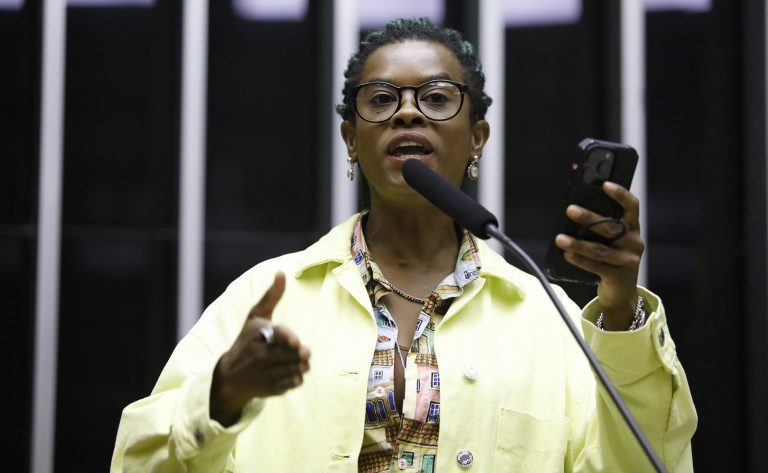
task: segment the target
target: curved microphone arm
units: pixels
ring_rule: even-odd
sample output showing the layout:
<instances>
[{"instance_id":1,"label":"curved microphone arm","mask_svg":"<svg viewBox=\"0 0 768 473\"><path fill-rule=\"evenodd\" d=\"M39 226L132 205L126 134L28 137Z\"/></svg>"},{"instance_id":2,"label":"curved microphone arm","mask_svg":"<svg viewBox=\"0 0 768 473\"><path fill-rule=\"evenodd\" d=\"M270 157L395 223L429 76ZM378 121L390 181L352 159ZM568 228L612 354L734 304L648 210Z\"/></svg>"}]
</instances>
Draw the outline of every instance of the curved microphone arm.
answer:
<instances>
[{"instance_id":1,"label":"curved microphone arm","mask_svg":"<svg viewBox=\"0 0 768 473\"><path fill-rule=\"evenodd\" d=\"M501 231L492 223L488 223L485 228L486 233L501 243L513 253L537 277L555 306L560 316L564 322L594 371L600 383L608 393L611 399L647 456L648 460L652 463L657 473L666 473L665 468L613 384L612 384L600 363L581 335L541 270L525 251L520 248L514 241Z\"/></svg>"},{"instance_id":2,"label":"curved microphone arm","mask_svg":"<svg viewBox=\"0 0 768 473\"><path fill-rule=\"evenodd\" d=\"M412 158L403 164L402 174L406 182L429 201L463 227L478 237L485 239L493 237L514 253L539 280L552 302L597 376L600 383L607 392L649 460L653 465L657 473L666 473L666 470L616 389L609 379L602 366L583 338L570 318L542 272L529 256L498 228L498 220L491 212L430 169L424 163Z\"/></svg>"}]
</instances>

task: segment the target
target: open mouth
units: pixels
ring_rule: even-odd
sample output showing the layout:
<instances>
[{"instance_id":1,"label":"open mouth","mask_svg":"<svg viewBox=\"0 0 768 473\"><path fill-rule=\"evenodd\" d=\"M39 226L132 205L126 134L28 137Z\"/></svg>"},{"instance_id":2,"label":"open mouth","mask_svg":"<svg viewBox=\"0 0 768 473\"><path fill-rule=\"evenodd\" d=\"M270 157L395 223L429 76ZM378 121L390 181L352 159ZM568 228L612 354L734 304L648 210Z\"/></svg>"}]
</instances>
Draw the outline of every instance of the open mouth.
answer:
<instances>
[{"instance_id":1,"label":"open mouth","mask_svg":"<svg viewBox=\"0 0 768 473\"><path fill-rule=\"evenodd\" d=\"M429 156L433 151L431 144L424 137L399 137L392 141L387 151L390 156L398 160L415 159L423 159Z\"/></svg>"}]
</instances>

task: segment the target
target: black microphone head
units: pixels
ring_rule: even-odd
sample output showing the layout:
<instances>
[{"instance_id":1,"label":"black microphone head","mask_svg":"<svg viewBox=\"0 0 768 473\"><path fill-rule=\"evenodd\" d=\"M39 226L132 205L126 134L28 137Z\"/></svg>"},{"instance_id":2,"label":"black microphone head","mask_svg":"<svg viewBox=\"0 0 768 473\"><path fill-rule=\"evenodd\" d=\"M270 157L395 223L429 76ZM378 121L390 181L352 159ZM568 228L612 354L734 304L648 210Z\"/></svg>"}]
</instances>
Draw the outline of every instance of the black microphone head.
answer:
<instances>
[{"instance_id":1,"label":"black microphone head","mask_svg":"<svg viewBox=\"0 0 768 473\"><path fill-rule=\"evenodd\" d=\"M420 161L415 159L409 159L403 164L402 173L405 180L411 187L422 195L430 202L449 216L461 226L480 238L486 239L490 238L485 227L490 223L498 228L498 222L495 216L489 211L462 191L433 171Z\"/></svg>"}]
</instances>

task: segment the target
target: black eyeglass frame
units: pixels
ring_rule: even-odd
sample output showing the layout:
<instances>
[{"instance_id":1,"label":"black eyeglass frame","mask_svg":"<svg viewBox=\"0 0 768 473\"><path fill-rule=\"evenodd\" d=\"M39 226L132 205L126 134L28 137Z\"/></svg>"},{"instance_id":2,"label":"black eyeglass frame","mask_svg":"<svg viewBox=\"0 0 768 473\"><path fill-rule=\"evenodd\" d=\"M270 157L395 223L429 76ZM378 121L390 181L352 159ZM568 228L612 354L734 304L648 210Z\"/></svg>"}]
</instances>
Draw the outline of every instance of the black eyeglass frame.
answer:
<instances>
[{"instance_id":1,"label":"black eyeglass frame","mask_svg":"<svg viewBox=\"0 0 768 473\"><path fill-rule=\"evenodd\" d=\"M435 121L446 121L455 117L462 110L465 94L469 93L469 86L463 83L446 79L434 79L425 82L417 86L397 86L391 83L383 81L373 81L360 84L352 88L352 101L356 115L368 123L383 123L388 121L399 111L402 106L402 91L410 89L414 91L414 102L417 110L430 120ZM460 104L455 113L449 117L437 119L431 118L428 114L423 111L419 105L418 94L420 89L425 86L436 82L449 83L457 87L460 93ZM367 119L360 114L357 105L357 98L359 90L363 87L374 84L379 84L388 86L394 88L398 93L398 102L397 106L390 116L383 120L374 121Z\"/></svg>"}]
</instances>

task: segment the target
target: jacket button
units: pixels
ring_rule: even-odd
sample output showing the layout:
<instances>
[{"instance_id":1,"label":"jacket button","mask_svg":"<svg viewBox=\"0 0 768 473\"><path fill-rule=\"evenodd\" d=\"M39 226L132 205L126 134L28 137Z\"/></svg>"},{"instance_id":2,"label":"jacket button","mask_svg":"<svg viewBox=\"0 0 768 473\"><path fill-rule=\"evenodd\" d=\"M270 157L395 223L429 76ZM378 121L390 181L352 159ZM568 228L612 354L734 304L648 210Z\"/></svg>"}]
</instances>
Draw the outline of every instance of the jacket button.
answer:
<instances>
[{"instance_id":1,"label":"jacket button","mask_svg":"<svg viewBox=\"0 0 768 473\"><path fill-rule=\"evenodd\" d=\"M469 450L463 449L457 453L457 462L463 467L470 467L473 462L473 455Z\"/></svg>"},{"instance_id":2,"label":"jacket button","mask_svg":"<svg viewBox=\"0 0 768 473\"><path fill-rule=\"evenodd\" d=\"M466 364L464 367L463 372L465 377L469 380L473 381L477 379L479 374L478 368L475 365L471 364Z\"/></svg>"},{"instance_id":3,"label":"jacket button","mask_svg":"<svg viewBox=\"0 0 768 473\"><path fill-rule=\"evenodd\" d=\"M397 463L398 468L401 470L403 470L407 468L408 467L408 463L406 459L407 458L400 458Z\"/></svg>"}]
</instances>

